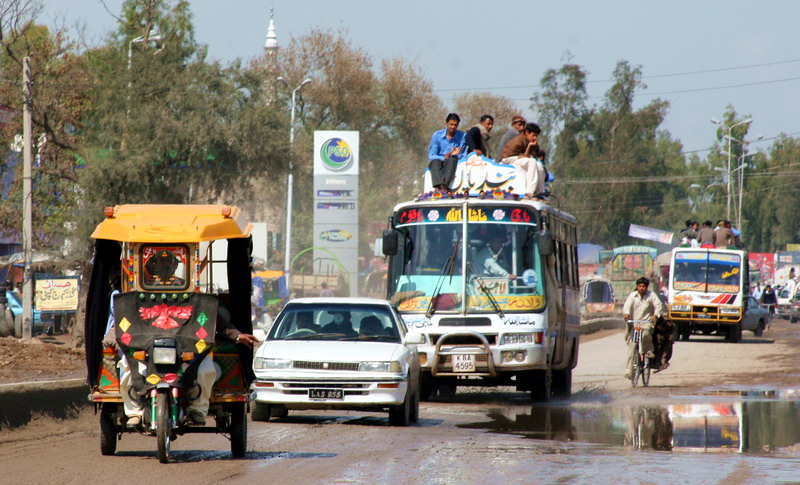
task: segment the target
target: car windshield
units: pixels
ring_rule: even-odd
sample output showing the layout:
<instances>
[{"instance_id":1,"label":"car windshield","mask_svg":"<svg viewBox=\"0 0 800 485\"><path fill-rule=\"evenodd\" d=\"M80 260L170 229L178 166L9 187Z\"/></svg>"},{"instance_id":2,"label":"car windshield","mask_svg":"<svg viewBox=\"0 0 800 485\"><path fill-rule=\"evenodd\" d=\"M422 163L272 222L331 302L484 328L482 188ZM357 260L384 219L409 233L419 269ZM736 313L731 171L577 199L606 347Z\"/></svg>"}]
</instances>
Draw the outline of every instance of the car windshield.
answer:
<instances>
[{"instance_id":1,"label":"car windshield","mask_svg":"<svg viewBox=\"0 0 800 485\"><path fill-rule=\"evenodd\" d=\"M401 332L389 306L382 305L358 304L324 304L290 304L280 313L268 336L268 340L319 340L330 341L337 340L391 342L399 343L401 339Z\"/></svg>"}]
</instances>

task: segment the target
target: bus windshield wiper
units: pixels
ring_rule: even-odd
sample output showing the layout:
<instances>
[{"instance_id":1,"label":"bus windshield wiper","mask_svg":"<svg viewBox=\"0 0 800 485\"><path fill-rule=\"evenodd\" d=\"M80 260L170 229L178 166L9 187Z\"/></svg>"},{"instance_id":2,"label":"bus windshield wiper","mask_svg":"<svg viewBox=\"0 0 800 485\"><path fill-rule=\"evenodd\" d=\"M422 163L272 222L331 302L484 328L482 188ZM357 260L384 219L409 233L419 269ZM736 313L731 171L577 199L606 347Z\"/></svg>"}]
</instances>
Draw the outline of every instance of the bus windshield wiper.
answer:
<instances>
[{"instance_id":1,"label":"bus windshield wiper","mask_svg":"<svg viewBox=\"0 0 800 485\"><path fill-rule=\"evenodd\" d=\"M439 278L436 285L434 293L430 301L426 314L426 318L431 318L435 311L435 303L437 302L445 276L449 274L451 283L452 281L456 257L460 244L460 233L455 245L452 253L444 264Z\"/></svg>"},{"instance_id":2,"label":"bus windshield wiper","mask_svg":"<svg viewBox=\"0 0 800 485\"><path fill-rule=\"evenodd\" d=\"M482 278L478 275L473 266L471 262L468 262L466 266L467 272L468 275L472 275L478 282L478 289L486 295L493 309L498 316L502 319L504 318L504 313L497 302L494 297L489 290L486 285Z\"/></svg>"}]
</instances>

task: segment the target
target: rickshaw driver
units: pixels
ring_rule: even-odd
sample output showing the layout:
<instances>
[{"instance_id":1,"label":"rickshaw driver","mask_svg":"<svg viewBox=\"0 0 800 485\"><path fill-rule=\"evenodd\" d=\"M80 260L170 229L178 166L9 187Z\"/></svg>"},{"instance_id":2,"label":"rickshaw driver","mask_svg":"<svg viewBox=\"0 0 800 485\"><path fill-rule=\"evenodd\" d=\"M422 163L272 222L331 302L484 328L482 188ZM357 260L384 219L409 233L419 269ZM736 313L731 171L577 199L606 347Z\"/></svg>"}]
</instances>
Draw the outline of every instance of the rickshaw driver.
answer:
<instances>
[{"instance_id":1,"label":"rickshaw driver","mask_svg":"<svg viewBox=\"0 0 800 485\"><path fill-rule=\"evenodd\" d=\"M179 265L178 257L170 251L162 250L150 257L145 264L145 283L149 285L166 285L171 286L184 284L184 280L176 275L176 271Z\"/></svg>"},{"instance_id":2,"label":"rickshaw driver","mask_svg":"<svg viewBox=\"0 0 800 485\"><path fill-rule=\"evenodd\" d=\"M645 352L648 359L654 358L654 348L652 336L655 323L658 317L666 315L662 302L655 293L648 290L650 279L641 276L636 282L636 290L631 293L626 300L623 307L623 317L626 322L626 330L625 339L628 344L628 354L624 378L630 379L634 355L637 349L633 341L633 329L630 320L636 320L640 321L647 320L652 322L648 324L642 324L642 348Z\"/></svg>"},{"instance_id":3,"label":"rickshaw driver","mask_svg":"<svg viewBox=\"0 0 800 485\"><path fill-rule=\"evenodd\" d=\"M209 353L200 363L197 372L197 383L200 388L200 394L186 407L187 417L192 425L205 425L205 417L208 412L211 394L214 383L218 377L215 365ZM126 426L132 428L141 425L142 415L144 411L144 404L140 401L133 399L130 394L131 375L127 358L123 353L121 363L122 367L120 371L120 393L123 400L125 414L128 418ZM254 335L242 333L230 323L230 313L223 307L218 307L215 336L229 339L238 344L242 344L252 348L259 341ZM114 326L111 325L103 339L103 343L107 346L117 349ZM112 297L109 313L113 316L114 306Z\"/></svg>"}]
</instances>

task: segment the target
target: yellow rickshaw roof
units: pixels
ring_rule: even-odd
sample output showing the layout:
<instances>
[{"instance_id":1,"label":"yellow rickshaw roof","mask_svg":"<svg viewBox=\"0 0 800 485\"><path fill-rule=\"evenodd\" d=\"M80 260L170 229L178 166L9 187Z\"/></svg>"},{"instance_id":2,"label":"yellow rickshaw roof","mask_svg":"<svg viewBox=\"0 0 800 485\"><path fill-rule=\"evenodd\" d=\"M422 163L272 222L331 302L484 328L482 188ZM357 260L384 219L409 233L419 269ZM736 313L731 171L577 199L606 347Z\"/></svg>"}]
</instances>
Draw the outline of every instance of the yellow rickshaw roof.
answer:
<instances>
[{"instance_id":1,"label":"yellow rickshaw roof","mask_svg":"<svg viewBox=\"0 0 800 485\"><path fill-rule=\"evenodd\" d=\"M170 243L191 242L250 237L253 225L247 221L239 207L223 205L180 205L128 204L107 208L106 219L97 226L91 237L97 239L105 239L126 242L166 242ZM114 213L109 215L112 208ZM223 214L229 211L229 215Z\"/></svg>"}]
</instances>

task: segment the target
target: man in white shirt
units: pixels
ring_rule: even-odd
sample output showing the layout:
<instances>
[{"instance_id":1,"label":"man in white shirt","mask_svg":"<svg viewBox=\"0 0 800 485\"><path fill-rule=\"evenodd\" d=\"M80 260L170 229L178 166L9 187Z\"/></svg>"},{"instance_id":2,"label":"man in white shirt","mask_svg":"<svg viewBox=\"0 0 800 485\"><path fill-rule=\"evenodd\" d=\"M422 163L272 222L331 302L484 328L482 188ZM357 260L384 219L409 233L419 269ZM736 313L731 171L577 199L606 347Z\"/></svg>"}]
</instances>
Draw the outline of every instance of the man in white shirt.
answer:
<instances>
[{"instance_id":1,"label":"man in white shirt","mask_svg":"<svg viewBox=\"0 0 800 485\"><path fill-rule=\"evenodd\" d=\"M638 350L633 342L633 327L629 320L649 320L650 324L642 324L642 348L645 352L648 359L654 358L652 335L655 322L658 317L665 315L663 304L656 294L648 290L650 282L648 278L642 277L637 280L636 290L631 293L626 300L623 307L623 317L626 322L626 333L625 338L628 343L628 356L626 365L625 378L630 380L633 361L633 357Z\"/></svg>"}]
</instances>

